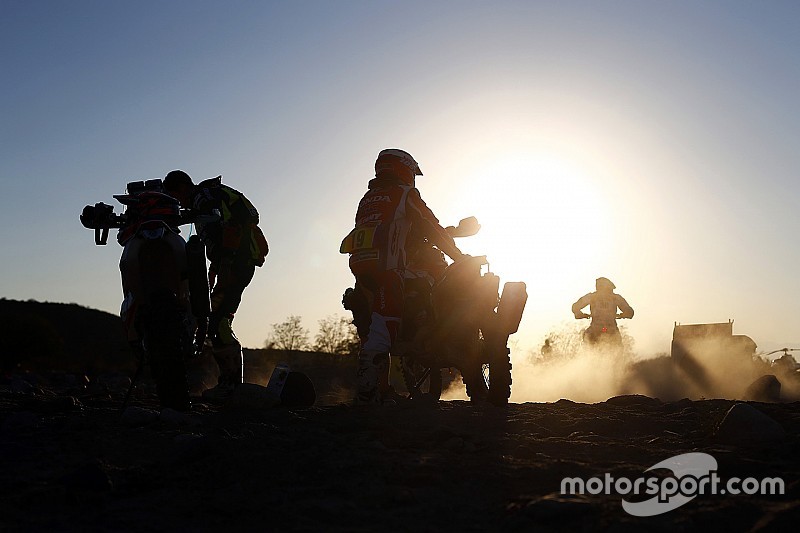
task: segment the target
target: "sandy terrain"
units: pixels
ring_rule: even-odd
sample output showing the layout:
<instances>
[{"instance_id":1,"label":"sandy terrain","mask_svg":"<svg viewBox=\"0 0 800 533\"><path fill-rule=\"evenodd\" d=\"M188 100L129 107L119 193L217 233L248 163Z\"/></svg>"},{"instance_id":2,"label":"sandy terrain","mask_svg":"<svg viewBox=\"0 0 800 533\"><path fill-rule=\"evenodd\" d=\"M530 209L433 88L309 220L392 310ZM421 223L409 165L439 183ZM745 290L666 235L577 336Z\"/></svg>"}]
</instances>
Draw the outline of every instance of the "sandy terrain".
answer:
<instances>
[{"instance_id":1,"label":"sandy terrain","mask_svg":"<svg viewBox=\"0 0 800 533\"><path fill-rule=\"evenodd\" d=\"M154 395L142 389L122 417L119 411L125 386L61 388L41 385L27 388L8 381L0 387L0 514L3 531L177 531L190 530L497 531L706 531L793 530L800 516L800 403L751 404L783 428L777 437L741 426L733 434L751 438L750 442L715 437L715 428L736 401L720 400L663 402L643 396L625 396L598 403L553 402L512 404L503 409L461 401L443 401L433 405L409 403L373 408L334 404L294 410L279 407L257 410L233 409L196 403L190 415L158 410ZM674 455L703 451L717 459L720 478L781 476L785 483L785 495L703 495L670 512L646 518L632 517L621 508L621 495L560 495L562 477L640 477L647 468Z\"/></svg>"}]
</instances>

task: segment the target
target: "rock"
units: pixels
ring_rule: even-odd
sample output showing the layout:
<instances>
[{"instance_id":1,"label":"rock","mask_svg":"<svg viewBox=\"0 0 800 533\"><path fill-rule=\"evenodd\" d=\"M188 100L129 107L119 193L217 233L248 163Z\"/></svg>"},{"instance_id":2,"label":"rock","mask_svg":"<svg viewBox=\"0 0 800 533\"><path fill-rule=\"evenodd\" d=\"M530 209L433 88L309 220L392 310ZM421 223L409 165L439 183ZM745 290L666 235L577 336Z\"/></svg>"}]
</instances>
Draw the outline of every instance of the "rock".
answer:
<instances>
[{"instance_id":1,"label":"rock","mask_svg":"<svg viewBox=\"0 0 800 533\"><path fill-rule=\"evenodd\" d=\"M38 415L29 411L17 411L9 414L0 427L3 433L10 433L22 430L33 428L38 425L40 420Z\"/></svg>"},{"instance_id":2,"label":"rock","mask_svg":"<svg viewBox=\"0 0 800 533\"><path fill-rule=\"evenodd\" d=\"M244 383L235 388L225 405L226 408L249 410L258 410L270 408L280 404L280 399L270 393L266 387L250 383Z\"/></svg>"},{"instance_id":3,"label":"rock","mask_svg":"<svg viewBox=\"0 0 800 533\"><path fill-rule=\"evenodd\" d=\"M101 492L107 492L112 490L112 483L103 465L95 461L80 467L64 476L61 481L68 489L84 491Z\"/></svg>"},{"instance_id":4,"label":"rock","mask_svg":"<svg viewBox=\"0 0 800 533\"><path fill-rule=\"evenodd\" d=\"M613 405L626 407L631 406L640 406L644 405L653 406L660 405L661 401L655 398L637 394L630 395L622 395L609 398L606 403Z\"/></svg>"},{"instance_id":5,"label":"rock","mask_svg":"<svg viewBox=\"0 0 800 533\"><path fill-rule=\"evenodd\" d=\"M219 437L198 435L194 434L180 434L173 439L173 446L166 455L165 462L171 464L185 464L197 461L215 453L219 450L219 445L223 439Z\"/></svg>"},{"instance_id":6,"label":"rock","mask_svg":"<svg viewBox=\"0 0 800 533\"><path fill-rule=\"evenodd\" d=\"M666 403L663 406L664 411L670 413L676 413L680 412L686 414L698 411L694 405L693 401L687 398L683 398L683 399Z\"/></svg>"},{"instance_id":7,"label":"rock","mask_svg":"<svg viewBox=\"0 0 800 533\"><path fill-rule=\"evenodd\" d=\"M33 394L34 390L34 386L26 380L21 378L18 376L13 376L9 384L9 389L12 393L19 394Z\"/></svg>"},{"instance_id":8,"label":"rock","mask_svg":"<svg viewBox=\"0 0 800 533\"><path fill-rule=\"evenodd\" d=\"M781 401L781 383L775 375L769 374L760 377L748 386L744 394L744 399L749 401L768 402L776 403Z\"/></svg>"},{"instance_id":9,"label":"rock","mask_svg":"<svg viewBox=\"0 0 800 533\"><path fill-rule=\"evenodd\" d=\"M179 426L195 426L201 423L200 419L193 415L175 410L171 408L164 408L158 416L160 421L167 424Z\"/></svg>"},{"instance_id":10,"label":"rock","mask_svg":"<svg viewBox=\"0 0 800 533\"><path fill-rule=\"evenodd\" d=\"M714 439L722 444L741 445L757 445L777 442L786 438L786 433L780 424L759 410L745 403L737 403L730 408L714 432Z\"/></svg>"},{"instance_id":11,"label":"rock","mask_svg":"<svg viewBox=\"0 0 800 533\"><path fill-rule=\"evenodd\" d=\"M694 408L694 402L688 398L682 398L682 399L671 403L673 405L680 410L682 410L688 408Z\"/></svg>"},{"instance_id":12,"label":"rock","mask_svg":"<svg viewBox=\"0 0 800 533\"><path fill-rule=\"evenodd\" d=\"M533 499L521 507L521 509L527 517L541 521L567 521L572 520L592 511L591 503L582 495L558 494L549 494L539 498Z\"/></svg>"},{"instance_id":13,"label":"rock","mask_svg":"<svg viewBox=\"0 0 800 533\"><path fill-rule=\"evenodd\" d=\"M35 408L42 413L52 414L73 411L78 411L83 409L82 403L76 398L72 396L58 396L54 398L38 401Z\"/></svg>"},{"instance_id":14,"label":"rock","mask_svg":"<svg viewBox=\"0 0 800 533\"><path fill-rule=\"evenodd\" d=\"M309 407L313 406L316 400L316 391L314 386L309 377L303 372L292 371L287 374L286 382L280 394L281 405L288 407Z\"/></svg>"},{"instance_id":15,"label":"rock","mask_svg":"<svg viewBox=\"0 0 800 533\"><path fill-rule=\"evenodd\" d=\"M139 427L148 425L158 420L159 416L158 411L134 406L130 406L125 409L120 420L123 425L130 427Z\"/></svg>"},{"instance_id":16,"label":"rock","mask_svg":"<svg viewBox=\"0 0 800 533\"><path fill-rule=\"evenodd\" d=\"M70 391L81 391L85 390L90 380L84 375L66 374L54 380L56 385L63 389Z\"/></svg>"},{"instance_id":17,"label":"rock","mask_svg":"<svg viewBox=\"0 0 800 533\"><path fill-rule=\"evenodd\" d=\"M463 438L456 436L454 436L443 443L443 447L450 451L461 451L464 446L465 442Z\"/></svg>"}]
</instances>

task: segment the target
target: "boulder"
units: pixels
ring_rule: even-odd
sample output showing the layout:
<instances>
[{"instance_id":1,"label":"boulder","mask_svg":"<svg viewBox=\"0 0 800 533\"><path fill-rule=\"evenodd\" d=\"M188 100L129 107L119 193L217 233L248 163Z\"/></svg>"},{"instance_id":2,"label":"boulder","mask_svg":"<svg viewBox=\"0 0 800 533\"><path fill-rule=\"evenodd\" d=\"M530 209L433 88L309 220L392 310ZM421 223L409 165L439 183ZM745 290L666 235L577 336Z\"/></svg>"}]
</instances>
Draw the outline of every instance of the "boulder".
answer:
<instances>
[{"instance_id":1,"label":"boulder","mask_svg":"<svg viewBox=\"0 0 800 533\"><path fill-rule=\"evenodd\" d=\"M196 426L201 424L200 418L189 413L183 412L170 408L165 408L159 413L158 417L159 421L166 424L176 426Z\"/></svg>"},{"instance_id":2,"label":"boulder","mask_svg":"<svg viewBox=\"0 0 800 533\"><path fill-rule=\"evenodd\" d=\"M770 417L749 404L737 403L729 409L714 432L714 439L718 442L724 444L748 446L753 445L771 444L784 440L786 436L786 432L780 424Z\"/></svg>"},{"instance_id":3,"label":"boulder","mask_svg":"<svg viewBox=\"0 0 800 533\"><path fill-rule=\"evenodd\" d=\"M749 401L768 402L776 403L781 401L781 383L775 375L769 374L756 379L753 383L749 385L744 394L744 399Z\"/></svg>"},{"instance_id":4,"label":"boulder","mask_svg":"<svg viewBox=\"0 0 800 533\"><path fill-rule=\"evenodd\" d=\"M625 407L640 406L657 406L661 404L660 400L643 395L637 394L632 394L628 395L623 395L612 397L606 400L607 404Z\"/></svg>"},{"instance_id":5,"label":"boulder","mask_svg":"<svg viewBox=\"0 0 800 533\"><path fill-rule=\"evenodd\" d=\"M230 397L225 404L225 408L248 410L258 410L270 408L280 404L280 398L275 396L270 390L265 387L251 383L243 383L234 389Z\"/></svg>"},{"instance_id":6,"label":"boulder","mask_svg":"<svg viewBox=\"0 0 800 533\"><path fill-rule=\"evenodd\" d=\"M159 412L154 410L133 406L129 406L124 411L120 419L121 424L128 427L140 427L148 425L159 419Z\"/></svg>"}]
</instances>

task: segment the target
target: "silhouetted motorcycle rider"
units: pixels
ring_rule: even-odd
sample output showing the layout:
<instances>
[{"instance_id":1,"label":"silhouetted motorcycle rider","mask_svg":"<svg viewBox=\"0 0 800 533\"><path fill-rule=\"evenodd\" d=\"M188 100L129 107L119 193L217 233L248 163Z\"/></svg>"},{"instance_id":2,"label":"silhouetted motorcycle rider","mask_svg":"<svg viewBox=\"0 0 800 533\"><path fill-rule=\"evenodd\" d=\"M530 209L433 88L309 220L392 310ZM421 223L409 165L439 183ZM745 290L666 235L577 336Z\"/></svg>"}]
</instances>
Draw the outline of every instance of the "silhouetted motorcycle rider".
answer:
<instances>
[{"instance_id":1,"label":"silhouetted motorcycle rider","mask_svg":"<svg viewBox=\"0 0 800 533\"><path fill-rule=\"evenodd\" d=\"M412 230L420 238L427 238L455 261L462 256L453 239L439 223L437 218L424 202L415 186L415 177L422 174L418 164L409 153L398 149L385 149L380 152L375 163L375 178L369 182L369 189L361 199L355 217L355 227L342 241L340 253L350 253L349 266L356 280L355 297L365 299L369 302L371 313L368 330L365 323L360 329L361 345L358 365L356 402L361 403L380 403L389 386L389 352L399 332L404 302L404 285L409 259L409 235Z\"/></svg>"},{"instance_id":2,"label":"silhouetted motorcycle rider","mask_svg":"<svg viewBox=\"0 0 800 533\"><path fill-rule=\"evenodd\" d=\"M596 279L596 291L585 295L578 299L572 306L572 311L576 319L591 318L591 325L584 333L584 338L591 343L596 343L604 338L615 345L621 345L621 336L616 322L617 318L633 318L634 310L622 296L613 291L617 288L608 278L600 277ZM590 315L582 311L588 305L590 309ZM621 312L617 313L618 308Z\"/></svg>"}]
</instances>

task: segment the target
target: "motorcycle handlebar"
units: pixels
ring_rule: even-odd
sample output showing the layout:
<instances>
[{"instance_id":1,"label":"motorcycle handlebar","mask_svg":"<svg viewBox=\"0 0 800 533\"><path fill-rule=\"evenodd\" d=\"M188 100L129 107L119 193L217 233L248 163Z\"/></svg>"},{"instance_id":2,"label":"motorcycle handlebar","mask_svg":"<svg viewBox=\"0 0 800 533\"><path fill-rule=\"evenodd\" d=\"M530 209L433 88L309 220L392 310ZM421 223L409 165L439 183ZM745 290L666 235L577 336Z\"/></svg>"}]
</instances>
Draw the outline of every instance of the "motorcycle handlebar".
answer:
<instances>
[{"instance_id":1,"label":"motorcycle handlebar","mask_svg":"<svg viewBox=\"0 0 800 533\"><path fill-rule=\"evenodd\" d=\"M89 229L93 229L95 233L95 245L103 245L107 244L109 230L113 228L123 228L128 221L128 217L124 214L115 214L113 206L101 202L91 205L86 205L83 210L79 218L83 226ZM178 220L171 222L176 225L181 225L193 223L201 223L206 224L215 222L221 218L219 214L205 215L194 214L191 210L181 209Z\"/></svg>"},{"instance_id":2,"label":"motorcycle handlebar","mask_svg":"<svg viewBox=\"0 0 800 533\"><path fill-rule=\"evenodd\" d=\"M592 316L593 315L584 313L580 316L576 315L576 319L585 319L592 318ZM629 319L633 317L623 315L622 313L619 313L615 315L615 319Z\"/></svg>"}]
</instances>

